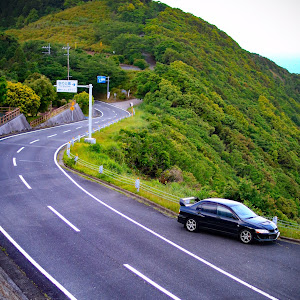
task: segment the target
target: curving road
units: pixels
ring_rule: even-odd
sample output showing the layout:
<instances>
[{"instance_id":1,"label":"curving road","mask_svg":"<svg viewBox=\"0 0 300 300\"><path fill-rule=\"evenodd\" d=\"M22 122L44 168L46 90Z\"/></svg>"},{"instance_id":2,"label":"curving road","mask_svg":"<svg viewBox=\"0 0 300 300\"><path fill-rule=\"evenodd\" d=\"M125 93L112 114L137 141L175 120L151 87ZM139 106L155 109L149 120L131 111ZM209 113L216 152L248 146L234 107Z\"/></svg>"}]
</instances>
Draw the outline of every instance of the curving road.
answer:
<instances>
[{"instance_id":1,"label":"curving road","mask_svg":"<svg viewBox=\"0 0 300 300\"><path fill-rule=\"evenodd\" d=\"M73 137L86 132L88 125L87 120L62 126L21 134L0 140L0 181L1 185L0 206L0 240L32 278L40 281L49 296L58 299L156 299L299 299L300 291L300 245L280 241L270 244L244 245L231 238L205 233L190 234L174 219L165 216L157 211L115 191L62 170L54 160L59 148ZM93 120L94 126L105 124L113 119L127 115L125 111L97 101L96 106L102 112L102 116Z\"/></svg>"}]
</instances>

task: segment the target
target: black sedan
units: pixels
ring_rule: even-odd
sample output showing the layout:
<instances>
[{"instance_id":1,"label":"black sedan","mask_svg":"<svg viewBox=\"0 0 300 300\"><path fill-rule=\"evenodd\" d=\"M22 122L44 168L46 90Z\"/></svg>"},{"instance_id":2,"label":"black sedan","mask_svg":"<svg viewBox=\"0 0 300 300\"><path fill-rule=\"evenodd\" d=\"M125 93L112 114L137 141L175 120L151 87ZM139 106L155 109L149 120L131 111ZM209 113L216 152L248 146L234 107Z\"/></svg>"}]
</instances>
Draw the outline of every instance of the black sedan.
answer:
<instances>
[{"instance_id":1,"label":"black sedan","mask_svg":"<svg viewBox=\"0 0 300 300\"><path fill-rule=\"evenodd\" d=\"M224 199L214 198L206 199L199 201L199 199L194 197L180 199L180 209L178 217L178 222L184 224L187 230L191 232L197 231L200 228L217 231L227 234L233 235L239 238L241 242L248 244L254 240L261 241L273 241L277 240L280 234L276 225L271 221L257 215L250 209L242 203L236 201Z\"/></svg>"}]
</instances>

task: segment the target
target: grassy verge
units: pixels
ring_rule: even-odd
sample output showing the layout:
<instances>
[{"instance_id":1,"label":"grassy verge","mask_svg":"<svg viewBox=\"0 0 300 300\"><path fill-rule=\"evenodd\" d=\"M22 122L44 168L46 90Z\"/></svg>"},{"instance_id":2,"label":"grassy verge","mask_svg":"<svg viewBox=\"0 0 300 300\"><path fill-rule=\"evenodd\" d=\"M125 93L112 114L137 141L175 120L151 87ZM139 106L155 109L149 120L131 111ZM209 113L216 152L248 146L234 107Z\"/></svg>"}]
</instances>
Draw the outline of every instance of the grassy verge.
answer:
<instances>
[{"instance_id":1,"label":"grassy verge","mask_svg":"<svg viewBox=\"0 0 300 300\"><path fill-rule=\"evenodd\" d=\"M68 166L85 174L95 177L138 195L143 197L151 201L176 213L179 211L179 198L183 197L199 195L199 190L196 190L184 183L172 183L162 184L157 180L145 177L138 173L138 170L128 167L122 154L122 142L118 139L120 129L141 129L147 127L148 123L141 112L137 108L135 117L130 117L103 129L93 134L93 136L96 140L96 144L92 145L84 142L83 139L71 146L71 154L79 156L79 160L75 165L74 158L69 158L65 152L63 157L64 163ZM170 201L141 189L138 193L134 184L137 178L140 178L141 182L152 188L156 189L175 196L178 200L177 202ZM279 226L282 236L296 239L300 239L300 230L290 229ZM99 165L109 170L115 174L112 176L99 173ZM87 166L81 163L81 160L87 162L92 165ZM122 176L126 177L126 182L124 181Z\"/></svg>"}]
</instances>

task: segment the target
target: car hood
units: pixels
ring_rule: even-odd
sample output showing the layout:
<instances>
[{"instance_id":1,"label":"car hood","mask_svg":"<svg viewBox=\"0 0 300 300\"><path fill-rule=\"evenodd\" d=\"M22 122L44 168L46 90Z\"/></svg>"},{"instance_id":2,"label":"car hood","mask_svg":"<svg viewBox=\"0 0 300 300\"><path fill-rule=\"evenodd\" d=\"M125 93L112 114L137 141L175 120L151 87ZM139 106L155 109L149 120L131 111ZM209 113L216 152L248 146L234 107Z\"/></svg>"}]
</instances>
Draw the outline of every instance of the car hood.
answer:
<instances>
[{"instance_id":1,"label":"car hood","mask_svg":"<svg viewBox=\"0 0 300 300\"><path fill-rule=\"evenodd\" d=\"M276 228L277 226L271 221L265 218L258 216L256 216L256 217L244 220L248 223L255 226L266 229L271 230Z\"/></svg>"}]
</instances>

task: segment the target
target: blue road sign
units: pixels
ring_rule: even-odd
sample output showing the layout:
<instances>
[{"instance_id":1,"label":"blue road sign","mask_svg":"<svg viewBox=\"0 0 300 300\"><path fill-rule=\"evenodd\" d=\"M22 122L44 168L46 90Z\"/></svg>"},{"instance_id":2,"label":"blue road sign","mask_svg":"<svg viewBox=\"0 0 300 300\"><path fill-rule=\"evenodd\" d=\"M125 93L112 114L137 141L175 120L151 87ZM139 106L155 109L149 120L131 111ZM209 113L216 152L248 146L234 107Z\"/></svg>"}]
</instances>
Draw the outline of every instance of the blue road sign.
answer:
<instances>
[{"instance_id":1,"label":"blue road sign","mask_svg":"<svg viewBox=\"0 0 300 300\"><path fill-rule=\"evenodd\" d=\"M97 76L97 83L106 83L106 76Z\"/></svg>"}]
</instances>

